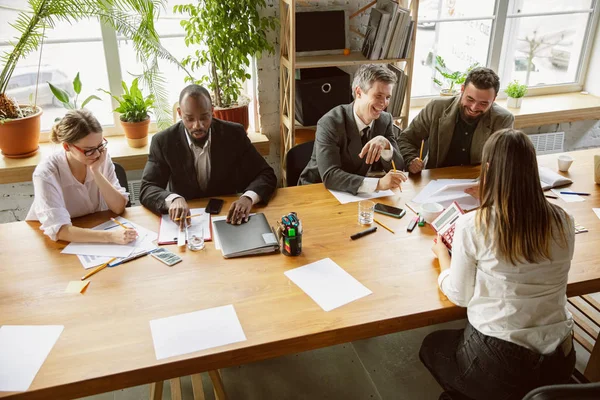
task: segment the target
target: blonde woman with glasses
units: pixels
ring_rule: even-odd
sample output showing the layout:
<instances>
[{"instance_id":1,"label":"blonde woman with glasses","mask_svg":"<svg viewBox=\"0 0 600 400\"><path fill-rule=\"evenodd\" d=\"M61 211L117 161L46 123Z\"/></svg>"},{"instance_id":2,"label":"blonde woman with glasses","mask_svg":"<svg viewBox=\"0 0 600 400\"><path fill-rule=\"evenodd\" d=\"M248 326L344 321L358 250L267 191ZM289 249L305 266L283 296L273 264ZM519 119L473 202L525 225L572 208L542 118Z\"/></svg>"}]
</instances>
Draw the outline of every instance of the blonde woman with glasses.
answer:
<instances>
[{"instance_id":1,"label":"blonde woman with glasses","mask_svg":"<svg viewBox=\"0 0 600 400\"><path fill-rule=\"evenodd\" d=\"M137 233L132 229L97 231L72 226L71 219L100 211L109 210L117 214L123 213L128 200L128 193L119 184L113 164L107 152L107 140L103 137L102 128L97 119L88 110L71 110L52 128L51 135L52 142L60 144L62 148L40 163L33 172L34 201L26 219L41 221L40 229L53 240L62 240L72 242L99 242L125 244L135 240Z\"/></svg>"},{"instance_id":2,"label":"blonde woman with glasses","mask_svg":"<svg viewBox=\"0 0 600 400\"><path fill-rule=\"evenodd\" d=\"M563 209L547 201L541 188L535 150L527 136L519 131L507 129L494 133L484 145L478 194L482 206L476 211L462 216L457 220L451 256L439 238L433 248L442 270L438 280L441 290L453 303L467 308L468 324L464 330L443 330L432 333L424 339L419 357L445 391L440 398L465 399L520 399L534 387L567 382L575 366L575 353L572 340L573 320L567 308L566 286L574 248L574 220Z\"/></svg>"}]
</instances>

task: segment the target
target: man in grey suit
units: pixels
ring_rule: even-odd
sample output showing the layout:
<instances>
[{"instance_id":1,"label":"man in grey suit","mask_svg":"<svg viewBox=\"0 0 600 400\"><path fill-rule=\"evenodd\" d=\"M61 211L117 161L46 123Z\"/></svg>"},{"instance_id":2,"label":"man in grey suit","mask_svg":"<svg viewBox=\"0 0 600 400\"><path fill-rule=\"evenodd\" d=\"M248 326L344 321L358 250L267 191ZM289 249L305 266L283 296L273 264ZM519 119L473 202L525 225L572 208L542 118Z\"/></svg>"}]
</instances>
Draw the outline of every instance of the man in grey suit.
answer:
<instances>
[{"instance_id":1,"label":"man in grey suit","mask_svg":"<svg viewBox=\"0 0 600 400\"><path fill-rule=\"evenodd\" d=\"M323 182L326 188L334 190L345 191L355 195L359 193L371 193L376 191L399 188L401 183L407 179L403 173L392 169L392 159L397 169L404 170L404 163L399 151L392 131L393 121L392 116L383 110L388 106L393 88L397 77L383 65L366 64L361 66L355 74L352 86L353 103L334 107L318 121L314 149L310 160L299 178L298 185ZM375 164L379 164L387 174L381 178L369 178L365 176Z\"/></svg>"},{"instance_id":2,"label":"man in grey suit","mask_svg":"<svg viewBox=\"0 0 600 400\"><path fill-rule=\"evenodd\" d=\"M443 99L431 100L400 135L398 141L400 151L407 164L410 173L418 173L424 168L435 168L463 165L480 164L483 146L492 133L505 128L513 128L514 118L510 112L494 103L500 86L500 79L493 70L481 66L470 71L463 85L459 96ZM428 156L421 160L420 150L423 140L428 140Z\"/></svg>"}]
</instances>

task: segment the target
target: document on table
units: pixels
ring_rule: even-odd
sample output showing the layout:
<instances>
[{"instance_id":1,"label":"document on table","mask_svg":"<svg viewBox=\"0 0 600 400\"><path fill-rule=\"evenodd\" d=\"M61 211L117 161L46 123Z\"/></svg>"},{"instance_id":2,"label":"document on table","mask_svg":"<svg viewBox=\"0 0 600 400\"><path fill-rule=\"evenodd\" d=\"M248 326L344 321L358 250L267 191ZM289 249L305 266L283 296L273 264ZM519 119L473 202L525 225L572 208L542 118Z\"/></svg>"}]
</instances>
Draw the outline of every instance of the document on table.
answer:
<instances>
[{"instance_id":1,"label":"document on table","mask_svg":"<svg viewBox=\"0 0 600 400\"><path fill-rule=\"evenodd\" d=\"M385 190L377 192L369 193L363 193L355 195L346 192L333 190L329 190L334 197L342 204L346 204L352 202L358 202L358 201L397 195L391 190Z\"/></svg>"},{"instance_id":2,"label":"document on table","mask_svg":"<svg viewBox=\"0 0 600 400\"><path fill-rule=\"evenodd\" d=\"M431 181L413 198L412 202L420 204L429 203L438 203L447 208L452 202L456 201L463 210L467 211L479 207L479 201L472 196L464 192L465 189L477 185L477 181L472 179L440 179Z\"/></svg>"},{"instance_id":3,"label":"document on table","mask_svg":"<svg viewBox=\"0 0 600 400\"><path fill-rule=\"evenodd\" d=\"M109 266L119 263L128 258L133 257L141 253L155 249L157 247L154 242L158 237L157 233L149 230L122 217L117 217L116 220L127 226L134 228L138 232L139 238L133 243L137 244L127 257L117 257ZM87 269L94 267L109 261L109 260L115 256L109 256L81 254L77 254L78 257L84 268ZM95 228L102 227L103 230L123 228L111 221L109 221L111 224L106 223L102 224Z\"/></svg>"},{"instance_id":4,"label":"document on table","mask_svg":"<svg viewBox=\"0 0 600 400\"><path fill-rule=\"evenodd\" d=\"M3 325L0 329L0 392L21 391L27 390L61 334L65 326L51 326L47 325L29 326Z\"/></svg>"},{"instance_id":5,"label":"document on table","mask_svg":"<svg viewBox=\"0 0 600 400\"><path fill-rule=\"evenodd\" d=\"M93 256L116 257L122 258L127 257L138 247L142 245L146 236L150 233L156 235L156 233L131 222L122 217L118 217L117 220L126 226L134 228L138 231L138 238L134 241L125 245L101 243L71 243L65 247L61 253L66 254L72 254ZM98 230L125 229L124 228L110 220L91 229Z\"/></svg>"},{"instance_id":6,"label":"document on table","mask_svg":"<svg viewBox=\"0 0 600 400\"><path fill-rule=\"evenodd\" d=\"M149 321L157 360L239 342L247 340L234 308L232 304L179 315Z\"/></svg>"},{"instance_id":7,"label":"document on table","mask_svg":"<svg viewBox=\"0 0 600 400\"><path fill-rule=\"evenodd\" d=\"M329 258L327 258L298 268L287 271L284 274L298 286L310 297L325 311L329 311L373 293Z\"/></svg>"},{"instance_id":8,"label":"document on table","mask_svg":"<svg viewBox=\"0 0 600 400\"><path fill-rule=\"evenodd\" d=\"M592 209L598 218L600 219L600 208L592 208Z\"/></svg>"},{"instance_id":9,"label":"document on table","mask_svg":"<svg viewBox=\"0 0 600 400\"><path fill-rule=\"evenodd\" d=\"M199 229L203 228L204 241L209 241L212 239L210 225L210 214L206 213L204 208L195 208L190 210L191 215L199 215L190 219L191 224L188 228L188 234L191 236L197 234ZM179 225L175 222L171 220L168 214L161 215L158 240L158 244L162 245L165 244L177 244L180 233Z\"/></svg>"},{"instance_id":10,"label":"document on table","mask_svg":"<svg viewBox=\"0 0 600 400\"><path fill-rule=\"evenodd\" d=\"M585 198L579 195L563 194L559 193L562 191L568 191L564 189L551 189L552 194L553 193L563 200L568 203L575 202L581 202L585 201Z\"/></svg>"}]
</instances>

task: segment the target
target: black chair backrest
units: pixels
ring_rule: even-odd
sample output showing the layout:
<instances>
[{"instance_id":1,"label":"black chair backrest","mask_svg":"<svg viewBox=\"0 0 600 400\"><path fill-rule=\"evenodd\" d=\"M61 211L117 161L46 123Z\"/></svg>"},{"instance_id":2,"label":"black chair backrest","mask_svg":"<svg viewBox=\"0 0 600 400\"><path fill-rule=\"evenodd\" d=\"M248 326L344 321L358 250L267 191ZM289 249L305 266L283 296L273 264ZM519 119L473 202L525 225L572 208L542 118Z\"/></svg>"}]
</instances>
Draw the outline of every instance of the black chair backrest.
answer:
<instances>
[{"instance_id":1,"label":"black chair backrest","mask_svg":"<svg viewBox=\"0 0 600 400\"><path fill-rule=\"evenodd\" d=\"M115 168L115 172L120 185L127 191L129 191L128 182L126 172L122 165L119 164L115 162L113 162ZM131 200L129 200L126 206L126 207L130 207L131 205Z\"/></svg>"},{"instance_id":2,"label":"black chair backrest","mask_svg":"<svg viewBox=\"0 0 600 400\"><path fill-rule=\"evenodd\" d=\"M576 384L552 385L537 388L529 392L522 400L561 400L565 399L574 400L595 400L600 399L600 382L594 382L596 383Z\"/></svg>"},{"instance_id":3,"label":"black chair backrest","mask_svg":"<svg viewBox=\"0 0 600 400\"><path fill-rule=\"evenodd\" d=\"M286 156L286 178L287 186L296 186L299 178L302 172L310 160L313 151L314 141L303 143L295 146L289 150Z\"/></svg>"}]
</instances>

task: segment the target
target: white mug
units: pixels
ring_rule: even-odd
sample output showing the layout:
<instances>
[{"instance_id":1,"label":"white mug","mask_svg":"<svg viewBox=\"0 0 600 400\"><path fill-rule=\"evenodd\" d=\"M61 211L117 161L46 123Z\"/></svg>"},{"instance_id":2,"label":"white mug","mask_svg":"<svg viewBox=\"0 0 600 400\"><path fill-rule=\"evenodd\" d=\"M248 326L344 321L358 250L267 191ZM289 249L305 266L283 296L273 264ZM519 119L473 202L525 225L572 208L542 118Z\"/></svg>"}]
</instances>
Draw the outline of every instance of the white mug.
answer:
<instances>
[{"instance_id":1,"label":"white mug","mask_svg":"<svg viewBox=\"0 0 600 400\"><path fill-rule=\"evenodd\" d=\"M562 155L558 156L558 167L559 171L563 172L567 172L572 164L574 159L571 156L562 154L564 155Z\"/></svg>"}]
</instances>

